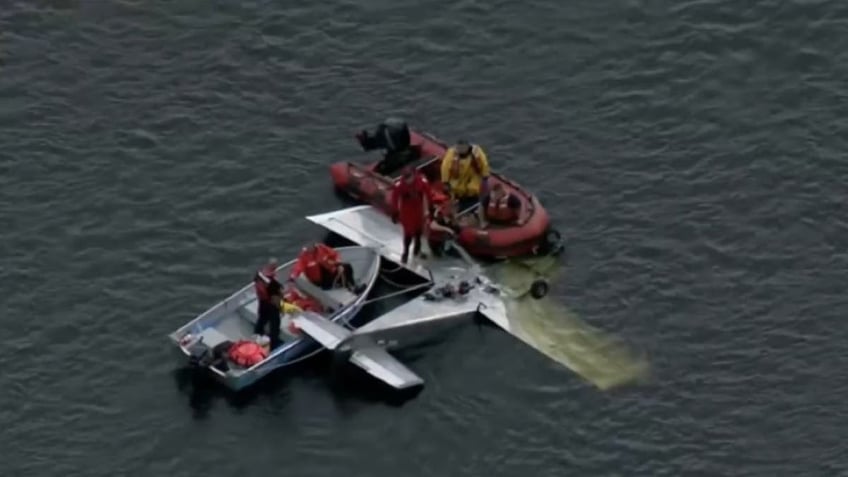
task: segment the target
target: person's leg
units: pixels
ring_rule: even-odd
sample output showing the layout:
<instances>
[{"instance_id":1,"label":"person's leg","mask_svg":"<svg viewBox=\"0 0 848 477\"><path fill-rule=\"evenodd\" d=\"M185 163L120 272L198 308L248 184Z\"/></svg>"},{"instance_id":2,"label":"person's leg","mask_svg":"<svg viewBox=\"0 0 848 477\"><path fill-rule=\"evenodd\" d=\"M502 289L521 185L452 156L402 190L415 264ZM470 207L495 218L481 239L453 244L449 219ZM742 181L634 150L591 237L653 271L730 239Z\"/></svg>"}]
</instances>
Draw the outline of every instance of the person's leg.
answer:
<instances>
[{"instance_id":1,"label":"person's leg","mask_svg":"<svg viewBox=\"0 0 848 477\"><path fill-rule=\"evenodd\" d=\"M277 309L276 313L269 313L268 321L269 323L269 331L270 345L271 349L275 349L280 345L281 341L280 337L281 331L281 316L279 310Z\"/></svg>"},{"instance_id":2,"label":"person's leg","mask_svg":"<svg viewBox=\"0 0 848 477\"><path fill-rule=\"evenodd\" d=\"M263 301L259 301L257 309L257 321L254 327L254 333L258 335L264 334L265 326L268 321L269 317L268 308L268 304Z\"/></svg>"},{"instance_id":3,"label":"person's leg","mask_svg":"<svg viewBox=\"0 0 848 477\"><path fill-rule=\"evenodd\" d=\"M421 251L421 232L420 230L414 235L413 240L413 256L418 257L422 256Z\"/></svg>"},{"instance_id":4,"label":"person's leg","mask_svg":"<svg viewBox=\"0 0 848 477\"><path fill-rule=\"evenodd\" d=\"M401 258L401 263L406 263L408 259L408 254L410 245L412 241L412 236L405 231L404 230L403 245L403 250Z\"/></svg>"},{"instance_id":5,"label":"person's leg","mask_svg":"<svg viewBox=\"0 0 848 477\"><path fill-rule=\"evenodd\" d=\"M443 255L444 247L444 242L440 241L432 240L428 240L428 242L430 249L434 256L439 257Z\"/></svg>"},{"instance_id":6,"label":"person's leg","mask_svg":"<svg viewBox=\"0 0 848 477\"><path fill-rule=\"evenodd\" d=\"M352 287L355 283L352 265L348 263L345 262L341 263L342 271L343 283L345 287Z\"/></svg>"},{"instance_id":7,"label":"person's leg","mask_svg":"<svg viewBox=\"0 0 848 477\"><path fill-rule=\"evenodd\" d=\"M322 267L321 270L321 283L318 285L323 289L329 289L333 288L336 278L335 274L326 269Z\"/></svg>"}]
</instances>

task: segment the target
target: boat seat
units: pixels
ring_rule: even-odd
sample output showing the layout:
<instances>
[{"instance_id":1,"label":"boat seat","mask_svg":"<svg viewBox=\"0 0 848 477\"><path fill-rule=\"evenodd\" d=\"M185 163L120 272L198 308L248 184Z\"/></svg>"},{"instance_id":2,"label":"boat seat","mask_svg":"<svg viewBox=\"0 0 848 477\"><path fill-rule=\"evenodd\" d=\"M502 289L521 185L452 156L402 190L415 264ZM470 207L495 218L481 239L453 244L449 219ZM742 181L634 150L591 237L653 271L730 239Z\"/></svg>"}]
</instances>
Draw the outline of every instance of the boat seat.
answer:
<instances>
[{"instance_id":1,"label":"boat seat","mask_svg":"<svg viewBox=\"0 0 848 477\"><path fill-rule=\"evenodd\" d=\"M331 313L336 311L356 298L352 292L345 288L335 288L327 290L321 288L310 281L304 275L300 275L294 281L298 288L318 301Z\"/></svg>"}]
</instances>

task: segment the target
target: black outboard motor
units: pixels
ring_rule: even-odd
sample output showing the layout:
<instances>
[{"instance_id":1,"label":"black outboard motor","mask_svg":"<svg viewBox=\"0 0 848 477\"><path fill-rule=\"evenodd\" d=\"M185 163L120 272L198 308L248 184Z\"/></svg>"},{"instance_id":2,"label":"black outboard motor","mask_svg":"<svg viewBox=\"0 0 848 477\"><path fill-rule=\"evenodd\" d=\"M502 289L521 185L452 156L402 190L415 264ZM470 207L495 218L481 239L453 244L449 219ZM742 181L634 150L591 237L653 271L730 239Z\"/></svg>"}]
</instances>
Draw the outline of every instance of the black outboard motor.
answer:
<instances>
[{"instance_id":1,"label":"black outboard motor","mask_svg":"<svg viewBox=\"0 0 848 477\"><path fill-rule=\"evenodd\" d=\"M360 144L365 151L380 149L385 149L388 153L401 151L410 147L410 134L408 126L403 120L396 118L389 118L377 126L373 132L365 130L361 131L357 136Z\"/></svg>"},{"instance_id":2,"label":"black outboard motor","mask_svg":"<svg viewBox=\"0 0 848 477\"><path fill-rule=\"evenodd\" d=\"M385 175L390 175L406 165L419 159L421 154L420 147L411 145L410 129L404 120L396 118L388 118L376 127L372 133L364 129L356 136L363 150L368 151L382 148L386 151L382 161L377 165L376 172Z\"/></svg>"}]
</instances>

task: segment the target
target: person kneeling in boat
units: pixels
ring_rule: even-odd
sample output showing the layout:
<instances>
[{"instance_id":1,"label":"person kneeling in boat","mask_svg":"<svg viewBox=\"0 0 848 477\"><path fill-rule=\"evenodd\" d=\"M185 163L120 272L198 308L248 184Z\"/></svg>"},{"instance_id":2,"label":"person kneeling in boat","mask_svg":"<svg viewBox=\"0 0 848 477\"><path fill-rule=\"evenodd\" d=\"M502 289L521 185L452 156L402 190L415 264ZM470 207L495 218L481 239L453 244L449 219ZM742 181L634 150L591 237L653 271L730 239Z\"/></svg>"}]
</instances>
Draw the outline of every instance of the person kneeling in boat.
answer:
<instances>
[{"instance_id":1,"label":"person kneeling in boat","mask_svg":"<svg viewBox=\"0 0 848 477\"><path fill-rule=\"evenodd\" d=\"M440 193L436 192L433 196L432 220L428 223L428 231L427 238L429 247L435 256L441 256L444 254L446 241L450 239L455 239L459 231L459 227L456 218L456 205L454 200Z\"/></svg>"},{"instance_id":2,"label":"person kneeling in boat","mask_svg":"<svg viewBox=\"0 0 848 477\"><path fill-rule=\"evenodd\" d=\"M266 266L259 270L254 277L254 287L257 298L257 321L253 332L258 335L263 335L267 326L270 339L270 345L273 350L280 344L280 331L281 321L279 303L282 297L282 287L276 278L276 270L279 264L275 258L271 258Z\"/></svg>"},{"instance_id":3,"label":"person kneeling in boat","mask_svg":"<svg viewBox=\"0 0 848 477\"><path fill-rule=\"evenodd\" d=\"M446 151L441 163L441 182L447 185L452 196L460 200L473 198L477 199L484 193L490 172L489 162L485 153L479 145L471 144L464 140L459 140L457 144Z\"/></svg>"},{"instance_id":4,"label":"person kneeling in boat","mask_svg":"<svg viewBox=\"0 0 848 477\"><path fill-rule=\"evenodd\" d=\"M303 248L289 277L293 279L304 273L308 280L324 289L330 289L338 286L346 288L358 294L362 286L356 286L354 279L352 266L348 263L341 262L338 252L328 245L321 243L316 243L308 247Z\"/></svg>"},{"instance_id":5,"label":"person kneeling in boat","mask_svg":"<svg viewBox=\"0 0 848 477\"><path fill-rule=\"evenodd\" d=\"M490 222L499 225L513 225L519 220L521 212L521 202L517 195L510 192L508 193L502 183L496 183L493 187L491 193L483 197L479 211L480 228L486 228Z\"/></svg>"}]
</instances>

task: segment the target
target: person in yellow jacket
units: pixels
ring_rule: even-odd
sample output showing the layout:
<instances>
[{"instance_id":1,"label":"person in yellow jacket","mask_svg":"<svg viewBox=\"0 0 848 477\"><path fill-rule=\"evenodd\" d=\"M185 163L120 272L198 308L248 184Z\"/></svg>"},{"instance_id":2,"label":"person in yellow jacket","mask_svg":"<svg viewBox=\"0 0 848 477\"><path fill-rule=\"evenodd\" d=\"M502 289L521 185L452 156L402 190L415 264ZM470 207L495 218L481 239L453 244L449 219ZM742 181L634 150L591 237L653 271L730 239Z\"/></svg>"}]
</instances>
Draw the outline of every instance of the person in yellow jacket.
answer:
<instances>
[{"instance_id":1,"label":"person in yellow jacket","mask_svg":"<svg viewBox=\"0 0 848 477\"><path fill-rule=\"evenodd\" d=\"M464 140L459 140L457 144L446 151L441 164L441 180L449 189L452 196L457 199L475 198L480 197L490 173L489 163L486 154L479 145L471 144Z\"/></svg>"}]
</instances>

